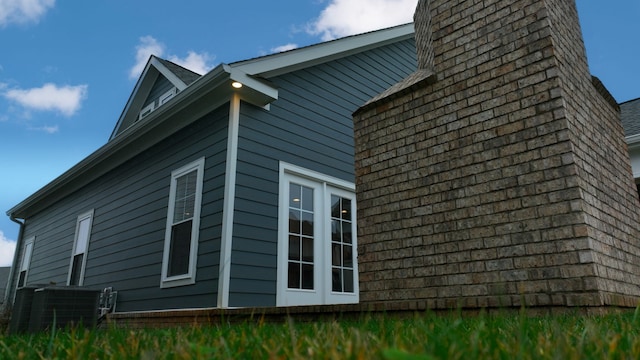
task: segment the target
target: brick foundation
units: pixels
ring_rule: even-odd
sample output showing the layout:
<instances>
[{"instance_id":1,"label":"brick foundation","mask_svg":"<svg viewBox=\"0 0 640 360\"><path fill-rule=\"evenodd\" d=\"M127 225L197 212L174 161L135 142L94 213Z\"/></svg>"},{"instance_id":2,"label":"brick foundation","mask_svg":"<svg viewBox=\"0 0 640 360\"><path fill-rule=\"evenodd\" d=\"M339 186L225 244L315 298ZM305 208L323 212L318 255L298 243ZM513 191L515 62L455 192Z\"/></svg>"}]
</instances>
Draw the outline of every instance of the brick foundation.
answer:
<instances>
[{"instance_id":1,"label":"brick foundation","mask_svg":"<svg viewBox=\"0 0 640 360\"><path fill-rule=\"evenodd\" d=\"M640 295L639 204L617 106L598 80L595 87L588 67L574 0L432 0L419 2L415 17L420 71L369 102L354 114L361 303L421 300L431 308L521 306L637 306Z\"/></svg>"}]
</instances>

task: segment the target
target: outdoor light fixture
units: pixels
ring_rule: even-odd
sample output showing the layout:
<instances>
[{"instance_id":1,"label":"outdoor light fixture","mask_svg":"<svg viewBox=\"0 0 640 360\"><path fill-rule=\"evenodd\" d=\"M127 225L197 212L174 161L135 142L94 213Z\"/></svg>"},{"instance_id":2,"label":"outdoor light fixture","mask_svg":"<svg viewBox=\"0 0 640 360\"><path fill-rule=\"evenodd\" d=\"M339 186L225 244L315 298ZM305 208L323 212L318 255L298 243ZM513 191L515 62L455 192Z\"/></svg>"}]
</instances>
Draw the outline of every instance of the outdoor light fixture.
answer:
<instances>
[{"instance_id":1,"label":"outdoor light fixture","mask_svg":"<svg viewBox=\"0 0 640 360\"><path fill-rule=\"evenodd\" d=\"M242 83L235 81L231 83L232 87L237 88L235 89L240 89L243 85Z\"/></svg>"}]
</instances>

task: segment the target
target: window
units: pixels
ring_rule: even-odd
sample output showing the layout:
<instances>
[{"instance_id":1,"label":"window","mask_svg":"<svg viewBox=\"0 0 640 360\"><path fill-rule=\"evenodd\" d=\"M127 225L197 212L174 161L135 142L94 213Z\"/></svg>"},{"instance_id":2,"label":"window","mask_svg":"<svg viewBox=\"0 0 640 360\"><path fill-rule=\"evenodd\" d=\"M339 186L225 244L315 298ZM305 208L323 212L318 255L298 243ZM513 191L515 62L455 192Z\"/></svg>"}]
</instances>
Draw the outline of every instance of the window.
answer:
<instances>
[{"instance_id":1,"label":"window","mask_svg":"<svg viewBox=\"0 0 640 360\"><path fill-rule=\"evenodd\" d=\"M155 102L153 102L151 103L145 107L140 111L138 120L140 120L149 115L155 108Z\"/></svg>"},{"instance_id":2,"label":"window","mask_svg":"<svg viewBox=\"0 0 640 360\"><path fill-rule=\"evenodd\" d=\"M177 88L174 87L160 96L159 101L159 106L163 105L164 104L174 97L174 96L177 92Z\"/></svg>"},{"instance_id":3,"label":"window","mask_svg":"<svg viewBox=\"0 0 640 360\"><path fill-rule=\"evenodd\" d=\"M204 157L192 163L172 172L165 238L163 261L161 287L171 287L191 284L195 283L197 249L199 233L200 213L204 167Z\"/></svg>"},{"instance_id":4,"label":"window","mask_svg":"<svg viewBox=\"0 0 640 360\"><path fill-rule=\"evenodd\" d=\"M152 113L156 109L166 103L176 95L178 91L176 87L174 87L169 90L161 95L157 100L157 106L156 104L156 100L150 103L141 110L137 119L140 120Z\"/></svg>"},{"instance_id":5,"label":"window","mask_svg":"<svg viewBox=\"0 0 640 360\"><path fill-rule=\"evenodd\" d=\"M358 291L357 264L355 225L355 203L354 184L287 164L282 164L280 175L280 193L278 261L278 279L277 306L324 304L354 303L359 301Z\"/></svg>"},{"instance_id":6,"label":"window","mask_svg":"<svg viewBox=\"0 0 640 360\"><path fill-rule=\"evenodd\" d=\"M35 237L31 237L25 241L22 254L22 259L20 264L18 280L17 287L20 288L26 286L27 278L31 260L31 255L32 255Z\"/></svg>"},{"instance_id":7,"label":"window","mask_svg":"<svg viewBox=\"0 0 640 360\"><path fill-rule=\"evenodd\" d=\"M84 281L84 276L87 258L86 257L90 236L93 216L93 210L80 215L77 219L74 244L71 258L70 267L67 284L70 285L75 285L82 286Z\"/></svg>"}]
</instances>

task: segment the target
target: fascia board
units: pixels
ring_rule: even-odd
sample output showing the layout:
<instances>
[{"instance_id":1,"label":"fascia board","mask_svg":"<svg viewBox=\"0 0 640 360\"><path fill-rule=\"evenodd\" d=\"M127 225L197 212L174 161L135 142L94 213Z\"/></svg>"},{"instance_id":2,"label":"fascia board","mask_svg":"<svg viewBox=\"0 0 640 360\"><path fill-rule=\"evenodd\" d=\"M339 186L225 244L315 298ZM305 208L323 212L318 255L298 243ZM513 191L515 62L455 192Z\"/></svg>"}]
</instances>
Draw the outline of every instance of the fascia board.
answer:
<instances>
[{"instance_id":1,"label":"fascia board","mask_svg":"<svg viewBox=\"0 0 640 360\"><path fill-rule=\"evenodd\" d=\"M154 67L165 77L180 91L184 90L188 86L184 82L171 71L155 57L152 57L151 62Z\"/></svg>"},{"instance_id":2,"label":"fascia board","mask_svg":"<svg viewBox=\"0 0 640 360\"><path fill-rule=\"evenodd\" d=\"M235 69L241 70L249 75L258 75L267 78L279 75L329 61L412 37L414 33L414 27L413 22L395 27L347 37L310 46L254 59L234 63L230 65Z\"/></svg>"}]
</instances>

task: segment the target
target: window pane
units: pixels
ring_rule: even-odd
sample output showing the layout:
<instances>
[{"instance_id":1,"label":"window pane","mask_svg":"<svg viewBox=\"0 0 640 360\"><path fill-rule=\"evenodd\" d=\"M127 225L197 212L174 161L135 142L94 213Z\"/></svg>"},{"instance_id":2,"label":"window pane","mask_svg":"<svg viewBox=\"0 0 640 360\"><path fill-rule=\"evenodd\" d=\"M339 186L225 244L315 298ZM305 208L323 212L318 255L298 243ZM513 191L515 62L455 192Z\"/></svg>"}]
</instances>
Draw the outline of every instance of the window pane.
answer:
<instances>
[{"instance_id":1,"label":"window pane","mask_svg":"<svg viewBox=\"0 0 640 360\"><path fill-rule=\"evenodd\" d=\"M314 206L313 201L313 189L311 188L306 187L302 187L302 209L305 210L309 211L313 211Z\"/></svg>"},{"instance_id":2,"label":"window pane","mask_svg":"<svg viewBox=\"0 0 640 360\"><path fill-rule=\"evenodd\" d=\"M296 262L289 262L288 265L288 288L292 288L299 289L300 287L300 264Z\"/></svg>"},{"instance_id":3,"label":"window pane","mask_svg":"<svg viewBox=\"0 0 640 360\"><path fill-rule=\"evenodd\" d=\"M311 236L315 235L314 234L314 222L313 213L303 212L301 213L302 219L302 235Z\"/></svg>"},{"instance_id":4,"label":"window pane","mask_svg":"<svg viewBox=\"0 0 640 360\"><path fill-rule=\"evenodd\" d=\"M195 197L197 182L197 170L194 170L182 176L181 176L176 179L176 189L174 205L174 213L173 222L176 223L194 217L195 201Z\"/></svg>"},{"instance_id":5,"label":"window pane","mask_svg":"<svg viewBox=\"0 0 640 360\"><path fill-rule=\"evenodd\" d=\"M344 292L354 293L354 281L353 270L349 270L345 269L344 272Z\"/></svg>"},{"instance_id":6,"label":"window pane","mask_svg":"<svg viewBox=\"0 0 640 360\"><path fill-rule=\"evenodd\" d=\"M290 210L289 213L289 233L294 234L301 234L301 225L300 218L301 220L301 215L300 211L294 210Z\"/></svg>"},{"instance_id":7,"label":"window pane","mask_svg":"<svg viewBox=\"0 0 640 360\"><path fill-rule=\"evenodd\" d=\"M314 289L314 282L313 265L311 264L302 264L302 289Z\"/></svg>"},{"instance_id":8,"label":"window pane","mask_svg":"<svg viewBox=\"0 0 640 360\"><path fill-rule=\"evenodd\" d=\"M297 236L289 236L289 260L294 260L299 261L300 259L300 238Z\"/></svg>"},{"instance_id":9,"label":"window pane","mask_svg":"<svg viewBox=\"0 0 640 360\"><path fill-rule=\"evenodd\" d=\"M342 256L341 251L341 246L340 244L332 243L332 265L336 266L340 266L341 264L341 260Z\"/></svg>"},{"instance_id":10,"label":"window pane","mask_svg":"<svg viewBox=\"0 0 640 360\"><path fill-rule=\"evenodd\" d=\"M348 245L344 245L343 248L343 266L347 268L353 268L353 257L352 246Z\"/></svg>"},{"instance_id":11,"label":"window pane","mask_svg":"<svg viewBox=\"0 0 640 360\"><path fill-rule=\"evenodd\" d=\"M20 269L24 271L28 269L29 263L30 261L33 248L33 242L29 242L29 243L25 245L25 250L23 256L21 267Z\"/></svg>"},{"instance_id":12,"label":"window pane","mask_svg":"<svg viewBox=\"0 0 640 360\"><path fill-rule=\"evenodd\" d=\"M73 257L73 260L69 285L79 285L80 283L80 278L82 265L84 254L78 254Z\"/></svg>"},{"instance_id":13,"label":"window pane","mask_svg":"<svg viewBox=\"0 0 640 360\"><path fill-rule=\"evenodd\" d=\"M301 205L301 186L293 183L290 183L289 190L289 207L299 209Z\"/></svg>"},{"instance_id":14,"label":"window pane","mask_svg":"<svg viewBox=\"0 0 640 360\"><path fill-rule=\"evenodd\" d=\"M334 218L340 218L340 213L341 209L340 204L340 197L339 197L335 195L331 195L331 217Z\"/></svg>"},{"instance_id":15,"label":"window pane","mask_svg":"<svg viewBox=\"0 0 640 360\"><path fill-rule=\"evenodd\" d=\"M303 238L302 240L303 246L302 261L309 262L313 262L314 260L314 243L313 238Z\"/></svg>"},{"instance_id":16,"label":"window pane","mask_svg":"<svg viewBox=\"0 0 640 360\"><path fill-rule=\"evenodd\" d=\"M346 198L342 198L341 200L342 205L341 206L341 218L344 220L351 220L352 216L351 215L351 200Z\"/></svg>"},{"instance_id":17,"label":"window pane","mask_svg":"<svg viewBox=\"0 0 640 360\"><path fill-rule=\"evenodd\" d=\"M85 252L89 236L90 228L89 230L90 216L89 218L85 218L80 221L78 225L78 229L77 238L74 255L80 254Z\"/></svg>"},{"instance_id":18,"label":"window pane","mask_svg":"<svg viewBox=\"0 0 640 360\"><path fill-rule=\"evenodd\" d=\"M19 276L18 283L17 287L23 287L25 284L26 274L26 270L24 270L20 272Z\"/></svg>"},{"instance_id":19,"label":"window pane","mask_svg":"<svg viewBox=\"0 0 640 360\"><path fill-rule=\"evenodd\" d=\"M344 221L343 223L342 221L342 229L343 233L342 234L342 238L344 243L351 244L353 241L352 236L353 238L352 227L352 222L348 222Z\"/></svg>"},{"instance_id":20,"label":"window pane","mask_svg":"<svg viewBox=\"0 0 640 360\"><path fill-rule=\"evenodd\" d=\"M191 241L192 222L191 220L179 224L172 227L170 247L167 276L173 276L187 274L189 270L189 261Z\"/></svg>"},{"instance_id":21,"label":"window pane","mask_svg":"<svg viewBox=\"0 0 640 360\"><path fill-rule=\"evenodd\" d=\"M341 237L342 233L341 228L341 221L339 220L332 220L331 223L331 240L335 242L340 242L342 241Z\"/></svg>"},{"instance_id":22,"label":"window pane","mask_svg":"<svg viewBox=\"0 0 640 360\"><path fill-rule=\"evenodd\" d=\"M339 268L333 268L332 271L332 291L338 292L342 292L342 282L341 269Z\"/></svg>"}]
</instances>

